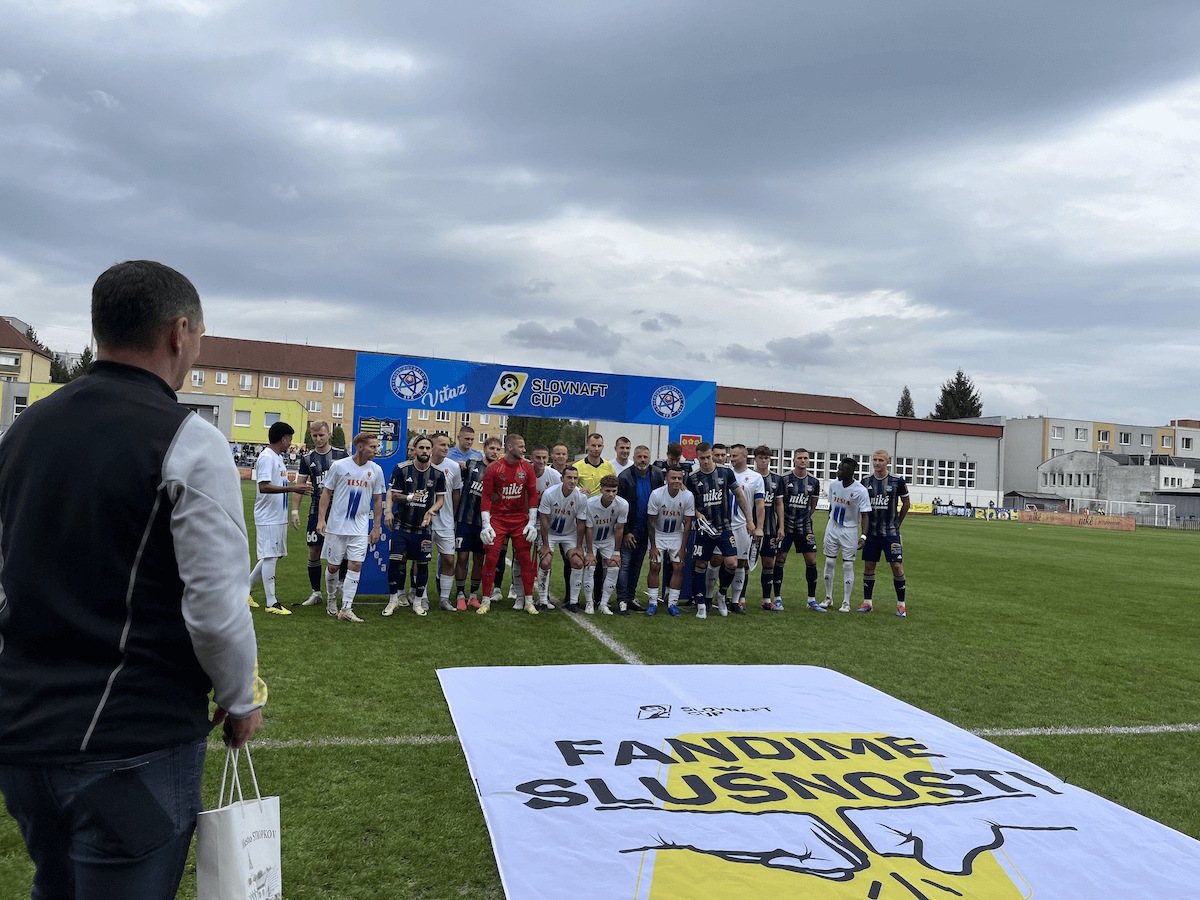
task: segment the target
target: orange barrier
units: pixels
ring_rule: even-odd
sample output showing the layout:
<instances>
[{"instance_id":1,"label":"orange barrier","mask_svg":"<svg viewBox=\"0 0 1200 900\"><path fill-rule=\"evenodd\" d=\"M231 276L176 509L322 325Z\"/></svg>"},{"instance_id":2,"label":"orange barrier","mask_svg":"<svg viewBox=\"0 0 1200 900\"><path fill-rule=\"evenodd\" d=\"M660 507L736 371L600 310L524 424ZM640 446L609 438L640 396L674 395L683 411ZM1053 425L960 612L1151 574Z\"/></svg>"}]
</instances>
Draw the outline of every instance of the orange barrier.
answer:
<instances>
[{"instance_id":1,"label":"orange barrier","mask_svg":"<svg viewBox=\"0 0 1200 900\"><path fill-rule=\"evenodd\" d=\"M1120 531L1134 531L1136 523L1135 517L1119 516L1089 515L1032 510L1020 510L1019 521L1027 523L1035 523Z\"/></svg>"}]
</instances>

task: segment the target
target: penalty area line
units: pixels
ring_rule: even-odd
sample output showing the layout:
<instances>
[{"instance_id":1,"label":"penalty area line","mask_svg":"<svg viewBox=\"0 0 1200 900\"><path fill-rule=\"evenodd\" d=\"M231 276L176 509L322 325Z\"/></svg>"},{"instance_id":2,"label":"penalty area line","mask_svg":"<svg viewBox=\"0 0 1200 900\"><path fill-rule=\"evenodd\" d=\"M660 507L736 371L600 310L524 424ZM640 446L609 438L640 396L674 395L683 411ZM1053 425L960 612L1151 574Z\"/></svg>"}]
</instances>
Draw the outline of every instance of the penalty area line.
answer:
<instances>
[{"instance_id":1,"label":"penalty area line","mask_svg":"<svg viewBox=\"0 0 1200 900\"><path fill-rule=\"evenodd\" d=\"M1064 727L1050 727L1019 729L1014 728L968 729L972 734L985 737L998 736L1060 736L1083 735L1131 735L1194 732L1200 732L1200 723L1185 723L1183 724L1169 724L1137 726Z\"/></svg>"}]
</instances>

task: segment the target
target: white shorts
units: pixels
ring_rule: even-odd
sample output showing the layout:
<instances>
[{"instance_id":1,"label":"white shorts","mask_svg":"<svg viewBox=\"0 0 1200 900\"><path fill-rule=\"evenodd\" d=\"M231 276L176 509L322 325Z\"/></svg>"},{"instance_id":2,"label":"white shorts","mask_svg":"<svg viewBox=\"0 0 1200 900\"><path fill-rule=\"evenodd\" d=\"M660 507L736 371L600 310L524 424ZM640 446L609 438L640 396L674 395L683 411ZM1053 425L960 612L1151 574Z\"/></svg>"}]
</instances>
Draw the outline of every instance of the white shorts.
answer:
<instances>
[{"instance_id":1,"label":"white shorts","mask_svg":"<svg viewBox=\"0 0 1200 900\"><path fill-rule=\"evenodd\" d=\"M740 524L734 524L731 530L734 540L738 560L748 560L751 544L751 538L748 529L744 523Z\"/></svg>"},{"instance_id":2,"label":"white shorts","mask_svg":"<svg viewBox=\"0 0 1200 900\"><path fill-rule=\"evenodd\" d=\"M657 535L655 541L655 546L660 555L660 560L663 553L669 553L671 561L678 561L682 559L679 555L682 549L682 542L677 539L673 541L669 540L660 540Z\"/></svg>"},{"instance_id":3,"label":"white shorts","mask_svg":"<svg viewBox=\"0 0 1200 900\"><path fill-rule=\"evenodd\" d=\"M270 558L279 558L287 556L287 524L278 524L276 525L256 525L256 553L259 560Z\"/></svg>"},{"instance_id":4,"label":"white shorts","mask_svg":"<svg viewBox=\"0 0 1200 900\"><path fill-rule=\"evenodd\" d=\"M854 560L858 552L859 532L855 530L844 530L833 527L827 527L823 542L823 552L826 557L835 558L840 554L844 560Z\"/></svg>"},{"instance_id":5,"label":"white shorts","mask_svg":"<svg viewBox=\"0 0 1200 900\"><path fill-rule=\"evenodd\" d=\"M455 552L455 536L453 530L448 531L432 530L432 538L435 552L444 555L453 555Z\"/></svg>"},{"instance_id":6,"label":"white shorts","mask_svg":"<svg viewBox=\"0 0 1200 900\"><path fill-rule=\"evenodd\" d=\"M576 534L566 535L559 535L552 533L549 535L550 541L550 546L552 550L560 546L564 546L568 550L576 549L578 545Z\"/></svg>"},{"instance_id":7,"label":"white shorts","mask_svg":"<svg viewBox=\"0 0 1200 900\"><path fill-rule=\"evenodd\" d=\"M607 561L616 553L615 546L615 541L611 540L610 541L596 542L593 545L593 550L598 561L602 559Z\"/></svg>"},{"instance_id":8,"label":"white shorts","mask_svg":"<svg viewBox=\"0 0 1200 900\"><path fill-rule=\"evenodd\" d=\"M368 548L368 536L364 534L348 535L326 533L322 554L322 558L331 564L338 565L344 560L360 562L365 560Z\"/></svg>"}]
</instances>

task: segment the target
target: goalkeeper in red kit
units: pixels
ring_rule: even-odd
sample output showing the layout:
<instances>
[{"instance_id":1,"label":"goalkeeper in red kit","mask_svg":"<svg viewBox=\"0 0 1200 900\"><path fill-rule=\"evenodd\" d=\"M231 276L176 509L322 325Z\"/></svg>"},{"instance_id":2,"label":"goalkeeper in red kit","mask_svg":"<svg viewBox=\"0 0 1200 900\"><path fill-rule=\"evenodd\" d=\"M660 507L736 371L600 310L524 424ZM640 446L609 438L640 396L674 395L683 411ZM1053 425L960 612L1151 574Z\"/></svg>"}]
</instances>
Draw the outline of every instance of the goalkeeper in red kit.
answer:
<instances>
[{"instance_id":1,"label":"goalkeeper in red kit","mask_svg":"<svg viewBox=\"0 0 1200 900\"><path fill-rule=\"evenodd\" d=\"M538 495L535 472L531 463L524 459L525 441L521 435L509 434L505 442L505 456L488 467L483 476L481 494L481 541L487 547L484 568L484 578L481 588L481 604L476 613L485 615L490 608L490 600L497 562L507 540L512 540L514 557L520 556L522 581L525 597L524 610L531 614L539 614L532 601L536 567L529 553L537 534Z\"/></svg>"}]
</instances>

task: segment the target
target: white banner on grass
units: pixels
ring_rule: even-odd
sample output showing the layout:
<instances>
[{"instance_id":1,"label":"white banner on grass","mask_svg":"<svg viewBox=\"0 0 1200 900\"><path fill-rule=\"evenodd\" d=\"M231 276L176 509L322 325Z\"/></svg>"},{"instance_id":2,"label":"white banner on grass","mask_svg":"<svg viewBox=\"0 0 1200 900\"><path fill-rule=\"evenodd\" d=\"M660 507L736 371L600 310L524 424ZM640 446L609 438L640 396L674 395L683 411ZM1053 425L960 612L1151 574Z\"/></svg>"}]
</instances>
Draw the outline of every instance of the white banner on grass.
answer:
<instances>
[{"instance_id":1,"label":"white banner on grass","mask_svg":"<svg viewBox=\"0 0 1200 900\"><path fill-rule=\"evenodd\" d=\"M1195 898L1200 882L1200 842L1078 788L972 734L836 672L801 666L582 666L442 669L438 673L479 794L508 900L615 900L850 898L872 900L1120 897Z\"/></svg>"}]
</instances>

